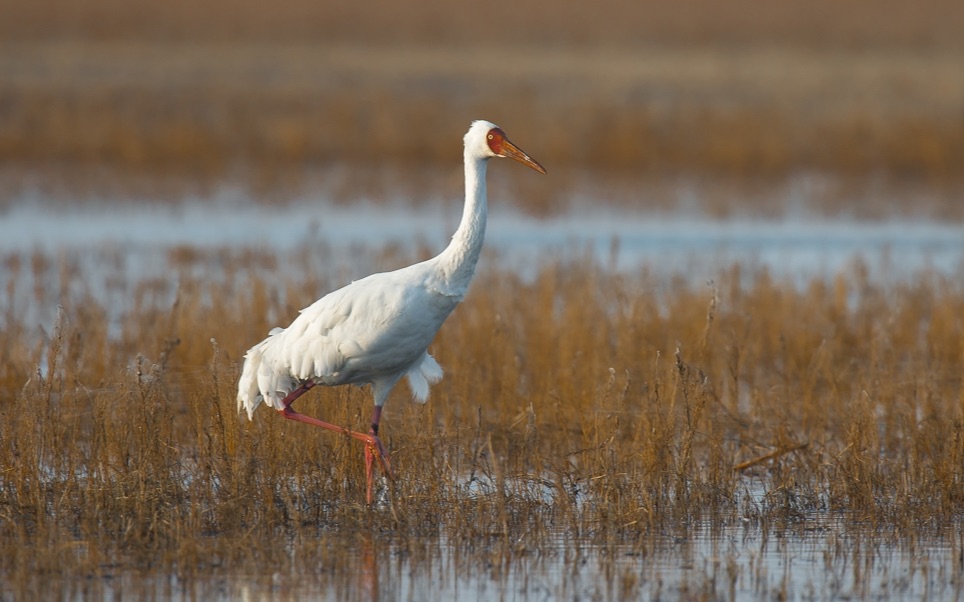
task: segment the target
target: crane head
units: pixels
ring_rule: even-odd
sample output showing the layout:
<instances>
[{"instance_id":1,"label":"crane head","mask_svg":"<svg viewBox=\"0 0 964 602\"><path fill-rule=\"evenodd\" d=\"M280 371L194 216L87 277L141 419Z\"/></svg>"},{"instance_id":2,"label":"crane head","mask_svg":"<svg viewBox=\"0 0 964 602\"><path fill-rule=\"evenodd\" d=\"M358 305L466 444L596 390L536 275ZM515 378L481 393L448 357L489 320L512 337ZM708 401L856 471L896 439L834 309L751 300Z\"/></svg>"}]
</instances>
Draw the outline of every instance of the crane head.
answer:
<instances>
[{"instance_id":1,"label":"crane head","mask_svg":"<svg viewBox=\"0 0 964 602\"><path fill-rule=\"evenodd\" d=\"M474 121L465 138L466 151L470 151L476 143L475 137L482 137L485 145L480 154L485 157L507 157L515 160L543 174L547 173L543 166L508 139L503 130L491 122L481 121Z\"/></svg>"}]
</instances>

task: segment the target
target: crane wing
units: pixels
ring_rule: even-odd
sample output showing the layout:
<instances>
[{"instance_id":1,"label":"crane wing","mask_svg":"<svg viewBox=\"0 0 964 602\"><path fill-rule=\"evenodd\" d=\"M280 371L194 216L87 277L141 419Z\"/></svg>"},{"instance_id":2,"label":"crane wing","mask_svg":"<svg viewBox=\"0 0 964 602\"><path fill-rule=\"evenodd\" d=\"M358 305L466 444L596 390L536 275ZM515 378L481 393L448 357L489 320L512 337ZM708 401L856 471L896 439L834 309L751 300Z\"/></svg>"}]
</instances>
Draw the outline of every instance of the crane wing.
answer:
<instances>
[{"instance_id":1,"label":"crane wing","mask_svg":"<svg viewBox=\"0 0 964 602\"><path fill-rule=\"evenodd\" d=\"M381 383L387 385L386 392L400 377L408 375L414 398L420 401L427 399L429 384L441 379L441 367L427 352L427 348L442 324L460 300L439 293L425 282L425 270L418 264L398 271L371 275L330 293L303 310L288 328L272 330L272 334L248 351L239 388L239 405L248 409L250 414L262 398L271 406L279 409L281 399L302 381L311 380L327 385L355 383Z\"/></svg>"}]
</instances>

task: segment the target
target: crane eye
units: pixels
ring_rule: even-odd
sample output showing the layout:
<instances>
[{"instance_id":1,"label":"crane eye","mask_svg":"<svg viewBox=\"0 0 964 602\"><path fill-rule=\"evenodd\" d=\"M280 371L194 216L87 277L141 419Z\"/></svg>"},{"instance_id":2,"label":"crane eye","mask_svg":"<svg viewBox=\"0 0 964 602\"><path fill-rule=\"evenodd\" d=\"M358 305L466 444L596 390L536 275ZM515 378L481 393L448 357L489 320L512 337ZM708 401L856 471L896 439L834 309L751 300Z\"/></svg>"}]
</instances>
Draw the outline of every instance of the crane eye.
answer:
<instances>
[{"instance_id":1,"label":"crane eye","mask_svg":"<svg viewBox=\"0 0 964 602\"><path fill-rule=\"evenodd\" d=\"M494 138L492 134L490 134L492 133L488 134L488 139L490 139L490 140Z\"/></svg>"}]
</instances>

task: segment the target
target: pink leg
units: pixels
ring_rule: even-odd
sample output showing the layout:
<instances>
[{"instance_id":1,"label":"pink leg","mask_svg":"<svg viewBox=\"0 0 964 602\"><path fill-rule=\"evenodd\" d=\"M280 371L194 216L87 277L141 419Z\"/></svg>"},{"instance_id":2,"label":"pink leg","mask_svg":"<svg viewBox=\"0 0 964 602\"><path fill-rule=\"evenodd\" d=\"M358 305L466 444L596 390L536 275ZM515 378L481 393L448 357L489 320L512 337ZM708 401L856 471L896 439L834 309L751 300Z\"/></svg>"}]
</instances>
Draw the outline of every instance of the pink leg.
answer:
<instances>
[{"instance_id":1,"label":"pink leg","mask_svg":"<svg viewBox=\"0 0 964 602\"><path fill-rule=\"evenodd\" d=\"M300 396L315 386L314 382L308 381L289 393L282 401L284 408L279 411L285 418L309 424L350 436L365 443L366 474L367 486L367 501L370 506L372 499L372 467L376 458L382 469L390 480L395 480L390 465L389 457L377 434L381 411L381 407L375 406L370 434L359 433L300 413L291 408L291 404Z\"/></svg>"},{"instance_id":2,"label":"pink leg","mask_svg":"<svg viewBox=\"0 0 964 602\"><path fill-rule=\"evenodd\" d=\"M388 475L390 479L395 480L391 471L389 459L387 452L384 448L378 436L379 425L382 408L376 405L373 410L373 414L370 432L371 442L365 447L366 461L367 495L367 500L369 505L371 504L372 492L372 466L375 458L378 458L380 464L384 472Z\"/></svg>"}]
</instances>

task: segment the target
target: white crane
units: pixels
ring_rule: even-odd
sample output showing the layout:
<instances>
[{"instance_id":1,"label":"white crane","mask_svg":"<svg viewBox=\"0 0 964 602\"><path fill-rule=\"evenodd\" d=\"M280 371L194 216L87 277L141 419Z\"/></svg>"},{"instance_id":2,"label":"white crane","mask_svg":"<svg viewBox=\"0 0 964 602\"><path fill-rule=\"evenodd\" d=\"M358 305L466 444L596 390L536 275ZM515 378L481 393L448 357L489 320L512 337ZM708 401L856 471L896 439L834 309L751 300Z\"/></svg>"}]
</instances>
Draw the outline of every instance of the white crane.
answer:
<instances>
[{"instance_id":1,"label":"white crane","mask_svg":"<svg viewBox=\"0 0 964 602\"><path fill-rule=\"evenodd\" d=\"M474 273L483 245L487 215L486 166L491 157L510 157L545 175L546 169L507 139L503 131L493 123L475 120L464 137L465 202L461 222L450 243L437 257L391 272L373 274L330 293L303 310L288 328L274 328L268 337L247 351L239 383L238 410L247 410L249 420L262 400L287 418L346 434L365 443L367 502L372 503L372 466L376 459L389 479L393 479L388 455L378 435L381 412L390 391L403 376L407 376L414 400L423 403L428 399L429 385L440 381L443 371L427 349L442 324L464 297ZM291 406L298 397L317 385L372 384L374 406L369 434L352 431L296 412Z\"/></svg>"}]
</instances>

